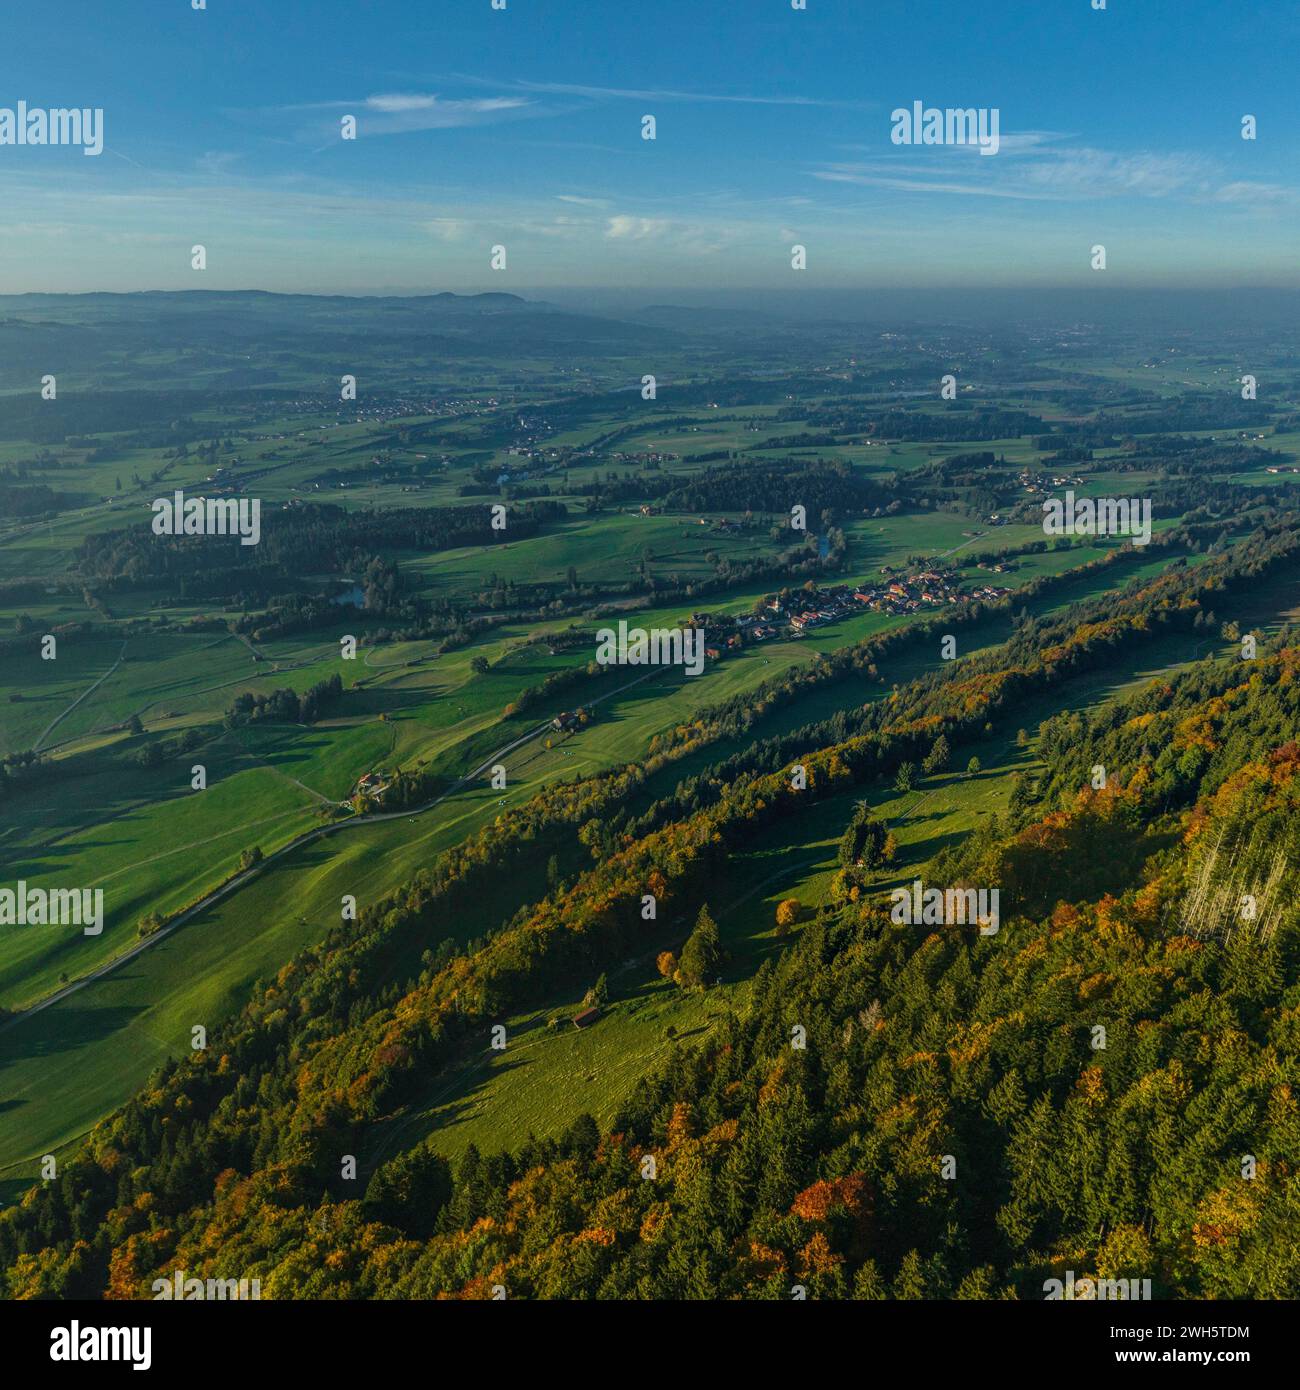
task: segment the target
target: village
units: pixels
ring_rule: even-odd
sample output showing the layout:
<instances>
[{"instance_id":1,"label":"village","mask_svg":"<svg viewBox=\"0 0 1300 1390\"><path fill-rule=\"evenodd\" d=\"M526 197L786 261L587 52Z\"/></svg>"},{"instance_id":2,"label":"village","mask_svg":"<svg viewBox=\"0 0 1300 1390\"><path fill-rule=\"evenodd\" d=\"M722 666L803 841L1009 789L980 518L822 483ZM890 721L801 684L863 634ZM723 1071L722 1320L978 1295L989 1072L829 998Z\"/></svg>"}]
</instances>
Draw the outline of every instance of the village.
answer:
<instances>
[{"instance_id":1,"label":"village","mask_svg":"<svg viewBox=\"0 0 1300 1390\"><path fill-rule=\"evenodd\" d=\"M881 581L871 584L817 586L811 582L797 590L786 589L760 601L753 612L740 615L694 612L680 621L680 628L703 629L705 636L704 659L715 662L748 646L783 639L800 638L819 628L865 611L901 616L965 601L996 601L1011 591L1005 586L982 582L969 591L960 588L958 571L929 568L905 574L887 565L880 567ZM341 806L359 814L368 807L381 805L390 781L377 770L363 774ZM587 725L593 716L591 705L557 713L548 726L555 732L573 734ZM1011 567L1010 562L991 560L979 562L979 568L1001 573Z\"/></svg>"},{"instance_id":2,"label":"village","mask_svg":"<svg viewBox=\"0 0 1300 1390\"><path fill-rule=\"evenodd\" d=\"M774 595L751 614L739 616L692 613L685 624L706 629L705 658L716 661L746 645L799 636L864 611L900 616L968 600L994 601L1008 594L1008 587L983 582L968 592L959 587L957 573L930 568L910 574L895 573L891 566L882 566L880 583L818 587L814 585ZM998 562L988 567L1000 573L1006 567Z\"/></svg>"}]
</instances>

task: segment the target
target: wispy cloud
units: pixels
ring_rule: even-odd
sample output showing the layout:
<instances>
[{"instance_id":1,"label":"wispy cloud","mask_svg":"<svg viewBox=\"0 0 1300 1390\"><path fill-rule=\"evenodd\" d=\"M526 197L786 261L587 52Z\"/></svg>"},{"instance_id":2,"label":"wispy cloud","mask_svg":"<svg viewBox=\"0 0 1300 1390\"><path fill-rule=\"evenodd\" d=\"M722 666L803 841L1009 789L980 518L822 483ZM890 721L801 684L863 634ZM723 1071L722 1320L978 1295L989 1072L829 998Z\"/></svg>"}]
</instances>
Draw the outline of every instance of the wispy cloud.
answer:
<instances>
[{"instance_id":1,"label":"wispy cloud","mask_svg":"<svg viewBox=\"0 0 1300 1390\"><path fill-rule=\"evenodd\" d=\"M669 220L621 214L608 218L605 235L612 239L641 240L658 235L662 236L672 225Z\"/></svg>"},{"instance_id":2,"label":"wispy cloud","mask_svg":"<svg viewBox=\"0 0 1300 1390\"><path fill-rule=\"evenodd\" d=\"M1258 205L1276 204L1280 206L1296 204L1300 199L1296 189L1282 185L1252 181L1237 180L1218 187L1212 196L1214 201L1238 204L1251 203Z\"/></svg>"},{"instance_id":3,"label":"wispy cloud","mask_svg":"<svg viewBox=\"0 0 1300 1390\"><path fill-rule=\"evenodd\" d=\"M213 175L221 175L227 173L231 168L241 157L238 153L227 151L207 151L197 159L197 166L202 173Z\"/></svg>"},{"instance_id":4,"label":"wispy cloud","mask_svg":"<svg viewBox=\"0 0 1300 1390\"><path fill-rule=\"evenodd\" d=\"M1045 131L1002 136L1000 152L995 158L972 160L973 146L937 146L861 160L825 163L810 171L817 180L907 192L1035 201L1076 201L1118 198L1175 199L1192 202L1261 203L1282 204L1300 202L1300 192L1282 185L1227 178L1219 161L1198 153L1120 152L1056 143L1064 138Z\"/></svg>"},{"instance_id":5,"label":"wispy cloud","mask_svg":"<svg viewBox=\"0 0 1300 1390\"><path fill-rule=\"evenodd\" d=\"M365 99L363 110L358 114L358 134L385 134L420 130L452 128L483 123L494 118L521 114L537 104L525 98L507 96L488 98L449 99L436 95L394 93L373 95Z\"/></svg>"},{"instance_id":6,"label":"wispy cloud","mask_svg":"<svg viewBox=\"0 0 1300 1390\"><path fill-rule=\"evenodd\" d=\"M618 242L646 243L651 250L690 257L714 255L727 250L753 235L754 229L746 224L691 221L669 218L619 214L606 219L604 235L607 240Z\"/></svg>"},{"instance_id":7,"label":"wispy cloud","mask_svg":"<svg viewBox=\"0 0 1300 1390\"><path fill-rule=\"evenodd\" d=\"M508 84L511 89L550 95L575 97L593 100L621 100L712 103L789 107L822 107L852 109L875 109L876 103L820 97L734 93L714 93L666 88L624 88L577 84L521 80Z\"/></svg>"},{"instance_id":8,"label":"wispy cloud","mask_svg":"<svg viewBox=\"0 0 1300 1390\"><path fill-rule=\"evenodd\" d=\"M435 93L386 92L360 98L260 109L256 111L232 113L242 119L263 125L292 126L295 138L301 141L338 140L342 117L355 116L358 138L468 127L504 120L548 114L548 107L532 98L519 95L461 98L447 98Z\"/></svg>"},{"instance_id":9,"label":"wispy cloud","mask_svg":"<svg viewBox=\"0 0 1300 1390\"><path fill-rule=\"evenodd\" d=\"M366 98L365 105L371 109L389 112L401 112L415 110L426 110L434 108L438 102L438 97L430 95L400 94L381 94Z\"/></svg>"},{"instance_id":10,"label":"wispy cloud","mask_svg":"<svg viewBox=\"0 0 1300 1390\"><path fill-rule=\"evenodd\" d=\"M453 241L460 239L470 228L473 224L463 219L440 217L429 219L423 224L426 230L442 240Z\"/></svg>"}]
</instances>

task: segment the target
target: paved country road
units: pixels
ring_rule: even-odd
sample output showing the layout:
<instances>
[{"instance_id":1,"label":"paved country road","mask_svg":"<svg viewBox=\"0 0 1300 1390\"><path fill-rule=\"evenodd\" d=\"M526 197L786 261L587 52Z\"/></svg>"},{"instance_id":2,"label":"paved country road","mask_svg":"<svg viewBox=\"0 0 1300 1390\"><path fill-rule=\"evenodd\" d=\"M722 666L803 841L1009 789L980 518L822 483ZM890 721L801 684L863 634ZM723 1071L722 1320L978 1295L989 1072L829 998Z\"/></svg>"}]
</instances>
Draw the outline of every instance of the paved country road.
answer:
<instances>
[{"instance_id":1,"label":"paved country road","mask_svg":"<svg viewBox=\"0 0 1300 1390\"><path fill-rule=\"evenodd\" d=\"M350 818L315 828L300 835L249 868L240 872L169 921L166 925L91 972L26 1009L20 1011L0 1025L0 1034L117 969L212 905L244 886L271 864L307 844L357 825L378 823L423 815L458 793L504 756L545 732L551 725L549 718L495 751L446 791L422 806L391 812L378 812ZM662 672L660 668L652 668L646 674L588 701L587 706L600 703Z\"/></svg>"}]
</instances>

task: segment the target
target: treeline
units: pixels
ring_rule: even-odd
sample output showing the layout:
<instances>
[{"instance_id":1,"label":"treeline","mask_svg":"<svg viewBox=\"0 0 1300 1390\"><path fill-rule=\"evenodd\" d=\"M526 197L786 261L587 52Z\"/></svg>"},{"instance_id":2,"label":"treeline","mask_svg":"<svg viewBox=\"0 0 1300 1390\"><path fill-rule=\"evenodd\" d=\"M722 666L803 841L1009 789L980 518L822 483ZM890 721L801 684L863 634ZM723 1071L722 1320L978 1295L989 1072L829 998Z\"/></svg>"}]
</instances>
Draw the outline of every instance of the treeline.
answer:
<instances>
[{"instance_id":1,"label":"treeline","mask_svg":"<svg viewBox=\"0 0 1300 1390\"><path fill-rule=\"evenodd\" d=\"M77 499L71 494L57 492L46 484L10 485L0 482L0 515L22 518L33 517L56 512L74 505Z\"/></svg>"},{"instance_id":2,"label":"treeline","mask_svg":"<svg viewBox=\"0 0 1300 1390\"><path fill-rule=\"evenodd\" d=\"M778 418L805 418L811 427L828 431L833 435L861 436L912 442L956 442L983 441L1043 434L1047 428L1043 418L1023 411L971 405L965 401L947 403L941 410L903 410L865 411L849 406L837 407L795 408L789 417L780 412Z\"/></svg>"},{"instance_id":3,"label":"treeline","mask_svg":"<svg viewBox=\"0 0 1300 1390\"><path fill-rule=\"evenodd\" d=\"M552 672L540 681L521 690L506 707L504 713L506 717L523 714L549 701L559 694L599 680L609 674L611 667L592 660L582 665L575 665ZM595 643L593 636L591 641L594 648Z\"/></svg>"},{"instance_id":4,"label":"treeline","mask_svg":"<svg viewBox=\"0 0 1300 1390\"><path fill-rule=\"evenodd\" d=\"M1145 816L1154 817L1185 806L1200 795L1218 790L1235 770L1244 765L1261 742L1282 748L1300 731L1300 687L1294 629L1288 629L1266 643L1261 637L1255 659L1241 659L1239 647L1231 659L1197 663L1173 682L1151 682L1124 701L1057 716L1040 725L1038 751L1048 767L1038 786L1038 801L1046 810L1070 805L1080 789L1091 784L1094 768L1104 767L1108 785L1128 788Z\"/></svg>"},{"instance_id":5,"label":"treeline","mask_svg":"<svg viewBox=\"0 0 1300 1390\"><path fill-rule=\"evenodd\" d=\"M433 551L471 545L488 545L530 537L545 523L563 519L568 511L560 501L538 501L510 510L505 530L493 530L491 508L479 506L354 510L315 504L272 510L263 515L259 545L243 546L238 537L155 536L150 529L150 514L143 507L139 527L88 535L75 555L80 573L100 580L125 579L145 584L184 575L269 567L286 575L345 573L348 561L354 554L381 555L397 550Z\"/></svg>"},{"instance_id":6,"label":"treeline","mask_svg":"<svg viewBox=\"0 0 1300 1390\"><path fill-rule=\"evenodd\" d=\"M45 755L28 750L7 753L0 757L0 802L20 792L25 783L44 782L59 771L55 764Z\"/></svg>"},{"instance_id":7,"label":"treeline","mask_svg":"<svg viewBox=\"0 0 1300 1390\"><path fill-rule=\"evenodd\" d=\"M1229 428L1255 428L1262 431L1270 425L1272 413L1268 406L1242 400L1235 391L1211 396L1183 395L1175 401L1157 407L1124 412L1101 411L1089 424L1077 426L1064 421L1058 426L1063 433L1094 430L1121 435L1147 435Z\"/></svg>"},{"instance_id":8,"label":"treeline","mask_svg":"<svg viewBox=\"0 0 1300 1390\"><path fill-rule=\"evenodd\" d=\"M61 374L57 400L42 400L38 394L15 396L6 404L6 425L10 437L48 444L72 441L85 445L77 436L91 436L106 433L135 433L152 424L161 444L174 442L177 433L189 428L188 414L235 406L246 400L267 400L273 392L214 394L195 390L140 391L136 390L90 391L67 389ZM27 361L15 359L14 370L20 371Z\"/></svg>"},{"instance_id":9,"label":"treeline","mask_svg":"<svg viewBox=\"0 0 1300 1390\"><path fill-rule=\"evenodd\" d=\"M1170 890L1153 897L1160 921L1198 936L1246 933L1270 937L1288 905L1297 900L1300 820L1288 790L1300 766L1300 749L1294 739L1300 708L1300 651L1286 632L1254 659L1209 661L1186 668L1174 679L1153 681L1121 700L1089 711L1060 713L1040 726L1037 754L1047 764L1035 795L1012 799L1010 829L1019 833L1000 848L995 835L972 839L939 855L931 871L945 881L1021 882L1021 895L1040 906L1070 883L1078 896L1100 896L1155 851L1167 854ZM1035 882L1024 881L1025 847L1032 846L1040 869Z\"/></svg>"},{"instance_id":10,"label":"treeline","mask_svg":"<svg viewBox=\"0 0 1300 1390\"><path fill-rule=\"evenodd\" d=\"M225 727L232 728L258 722L312 724L341 699L343 692L342 678L336 673L317 683L301 694L287 688L278 689L265 696L245 691L236 696L225 716Z\"/></svg>"},{"instance_id":11,"label":"treeline","mask_svg":"<svg viewBox=\"0 0 1300 1390\"><path fill-rule=\"evenodd\" d=\"M894 493L872 478L844 464L829 466L795 466L803 461L789 460L772 463L753 462L707 469L691 477L674 480L675 484L663 497L665 507L693 512L745 510L779 514L787 521L793 505L804 505L811 530L824 510L857 512L867 507L887 506L894 498Z\"/></svg>"},{"instance_id":12,"label":"treeline","mask_svg":"<svg viewBox=\"0 0 1300 1390\"><path fill-rule=\"evenodd\" d=\"M910 484L926 481L947 487L989 486L988 470L1005 467L1005 457L990 450L957 454L931 461L908 473L905 480Z\"/></svg>"},{"instance_id":13,"label":"treeline","mask_svg":"<svg viewBox=\"0 0 1300 1390\"><path fill-rule=\"evenodd\" d=\"M815 663L793 667L748 693L698 710L691 721L652 739L652 752L663 753L680 746L723 737L733 738L745 735L756 722L818 688L849 679L880 681L879 663L903 649L930 643L937 647L940 634L980 622L990 611L1017 610L1037 597L1113 567L1122 568L1141 559L1141 552L1121 547L1083 565L1052 575L1038 576L999 601L967 601L947 611L821 655ZM1178 545L1177 539L1170 531L1153 539L1152 545ZM848 708L831 717L836 721L846 721L858 713ZM951 672L937 674L928 679L951 679ZM996 654L990 654L983 661L996 661ZM1070 611L1077 619L1079 608Z\"/></svg>"}]
</instances>

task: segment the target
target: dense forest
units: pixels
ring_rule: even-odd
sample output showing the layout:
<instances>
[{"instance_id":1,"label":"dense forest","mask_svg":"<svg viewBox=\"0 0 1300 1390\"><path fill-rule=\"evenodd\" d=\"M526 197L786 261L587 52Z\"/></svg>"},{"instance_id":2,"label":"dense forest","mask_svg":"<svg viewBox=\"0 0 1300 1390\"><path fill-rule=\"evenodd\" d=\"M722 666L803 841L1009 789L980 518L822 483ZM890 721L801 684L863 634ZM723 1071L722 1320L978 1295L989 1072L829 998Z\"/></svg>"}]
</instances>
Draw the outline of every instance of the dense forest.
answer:
<instances>
[{"instance_id":1,"label":"dense forest","mask_svg":"<svg viewBox=\"0 0 1300 1390\"><path fill-rule=\"evenodd\" d=\"M277 509L265 516L259 545L245 548L235 536L224 546L217 537L158 537L143 526L87 535L77 555L77 568L88 580L151 584L160 579L265 566L282 574L345 573L354 555L402 549L438 550L471 545L485 545L532 536L543 523L563 519L567 511L562 503L542 501L518 507L507 519L507 529L494 529L489 506L369 509L351 512L337 506L315 503ZM214 560L214 548L220 551L220 560Z\"/></svg>"}]
</instances>

